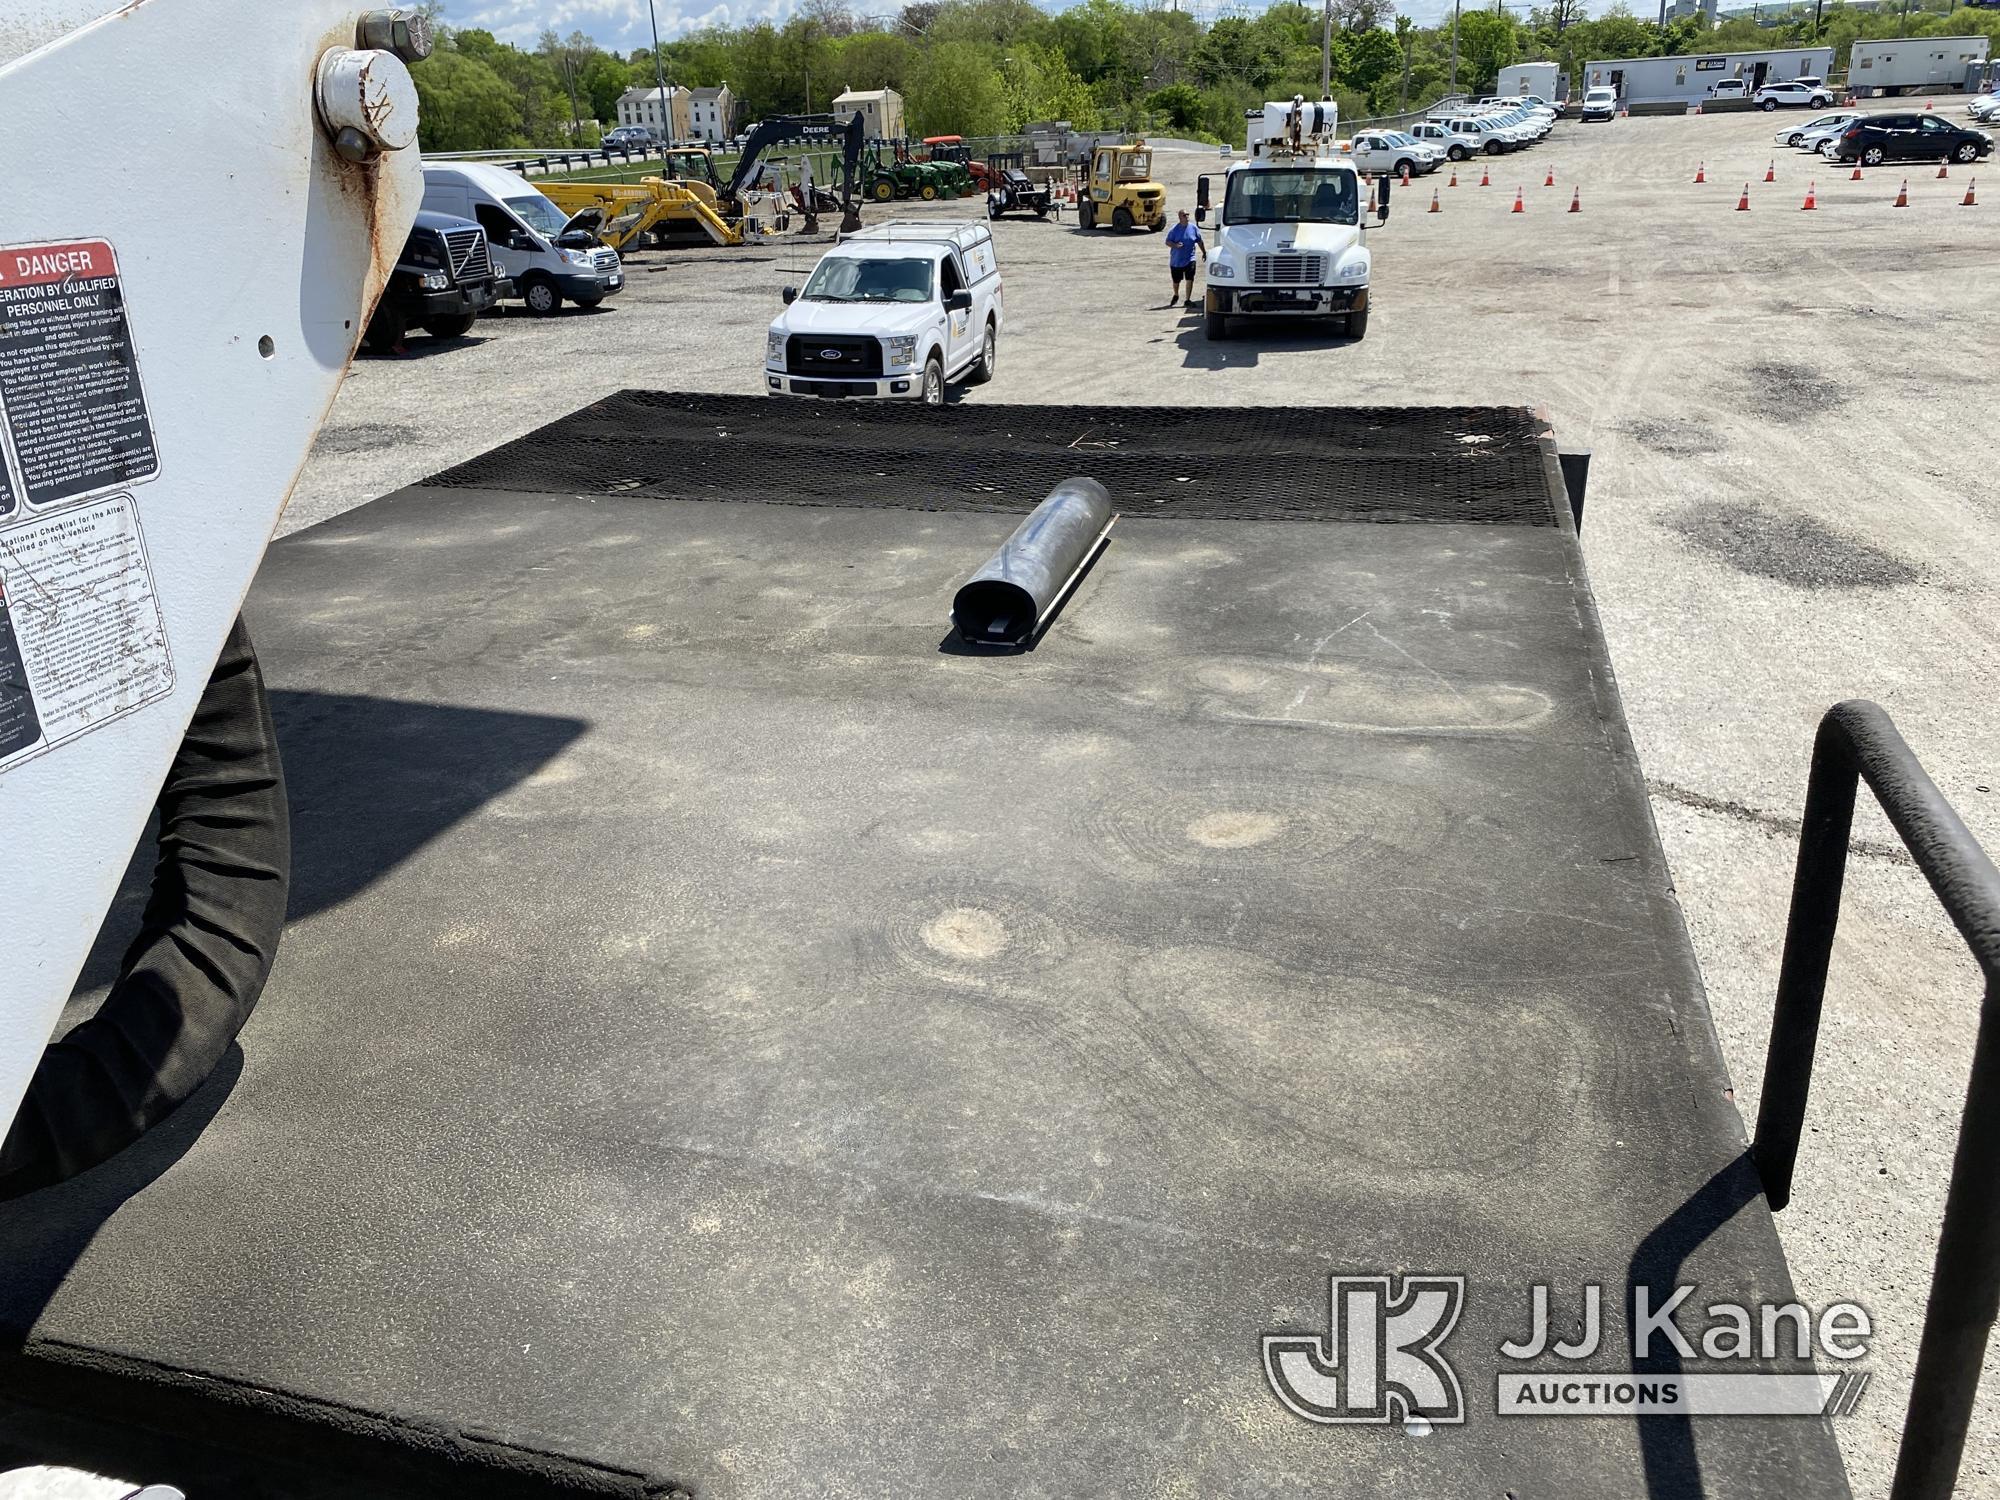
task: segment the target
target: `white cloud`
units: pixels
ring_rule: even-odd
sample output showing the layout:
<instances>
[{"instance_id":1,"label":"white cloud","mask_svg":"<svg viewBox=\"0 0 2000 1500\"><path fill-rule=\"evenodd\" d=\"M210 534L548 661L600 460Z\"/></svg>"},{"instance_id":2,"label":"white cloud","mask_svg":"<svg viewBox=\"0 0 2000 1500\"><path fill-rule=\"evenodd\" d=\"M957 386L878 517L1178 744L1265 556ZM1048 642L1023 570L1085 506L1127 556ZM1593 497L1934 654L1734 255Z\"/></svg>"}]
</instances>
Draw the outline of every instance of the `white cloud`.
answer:
<instances>
[{"instance_id":1,"label":"white cloud","mask_svg":"<svg viewBox=\"0 0 2000 1500\"><path fill-rule=\"evenodd\" d=\"M579 29L606 47L625 52L649 45L652 33L647 0L448 0L445 19L448 24L489 30L503 41L531 48L545 29L553 28L562 36ZM721 0L707 7L678 0L653 0L662 40L675 39L707 26L742 26L766 19L780 24L800 9L800 0ZM1432 26L1451 17L1453 0L1400 0L1399 9L1420 25ZM853 0L853 8L861 14L898 9L901 0ZM1195 14L1205 19L1223 8L1220 0L1190 0ZM1641 19L1652 17L1658 0L1628 0ZM1588 13L1600 16L1615 0L1585 0ZM1067 7L1052 0L1037 0L1046 9L1057 11ZM1476 9L1492 0L1463 0L1465 10Z\"/></svg>"},{"instance_id":2,"label":"white cloud","mask_svg":"<svg viewBox=\"0 0 2000 1500\"><path fill-rule=\"evenodd\" d=\"M544 30L552 28L564 37L579 29L602 45L624 53L651 44L652 26L647 0L451 0L443 18L450 25L488 30L501 40L523 47L532 47ZM725 0L709 6L683 4L681 0L653 0L661 39L674 39L708 26L744 25L763 18L781 21L798 9L798 0Z\"/></svg>"}]
</instances>

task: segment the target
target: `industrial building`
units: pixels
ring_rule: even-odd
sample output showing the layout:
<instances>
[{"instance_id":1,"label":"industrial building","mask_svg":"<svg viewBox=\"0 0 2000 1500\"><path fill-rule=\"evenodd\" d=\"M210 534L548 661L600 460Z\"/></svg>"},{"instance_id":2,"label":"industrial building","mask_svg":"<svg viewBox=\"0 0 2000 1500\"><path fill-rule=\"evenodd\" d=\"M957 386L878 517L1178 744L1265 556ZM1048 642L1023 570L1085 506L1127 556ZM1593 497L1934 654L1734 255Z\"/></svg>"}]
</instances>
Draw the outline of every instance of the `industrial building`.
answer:
<instances>
[{"instance_id":1,"label":"industrial building","mask_svg":"<svg viewBox=\"0 0 2000 1500\"><path fill-rule=\"evenodd\" d=\"M1991 40L1984 36L1961 37L1921 37L1859 41L1853 44L1848 79L1851 86L1859 96L1891 94L1913 89L1966 88L1974 75L1984 78Z\"/></svg>"},{"instance_id":2,"label":"industrial building","mask_svg":"<svg viewBox=\"0 0 2000 1500\"><path fill-rule=\"evenodd\" d=\"M1584 87L1610 87L1626 105L1698 103L1714 94L1715 85L1726 79L1741 78L1751 92L1768 82L1780 82L1799 77L1826 78L1833 66L1834 50L1830 47L1769 50L1592 61L1585 65Z\"/></svg>"}]
</instances>

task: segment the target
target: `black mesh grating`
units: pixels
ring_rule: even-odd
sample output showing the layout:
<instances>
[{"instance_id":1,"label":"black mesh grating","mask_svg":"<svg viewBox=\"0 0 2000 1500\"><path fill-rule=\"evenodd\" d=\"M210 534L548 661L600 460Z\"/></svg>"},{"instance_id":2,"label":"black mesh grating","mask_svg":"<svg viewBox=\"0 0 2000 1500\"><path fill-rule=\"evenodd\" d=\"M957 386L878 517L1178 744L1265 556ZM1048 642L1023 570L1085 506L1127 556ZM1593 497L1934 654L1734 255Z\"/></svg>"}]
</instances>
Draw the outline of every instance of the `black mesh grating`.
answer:
<instances>
[{"instance_id":1,"label":"black mesh grating","mask_svg":"<svg viewBox=\"0 0 2000 1500\"><path fill-rule=\"evenodd\" d=\"M1083 473L1104 481L1124 514L1197 519L1418 521L1551 526L1558 523L1539 422L1528 410L1511 408L1242 408L1034 406L969 402L941 412L913 403L822 403L795 399L624 391L424 482L433 486L591 495L613 493L786 504L1026 512L1064 478Z\"/></svg>"}]
</instances>

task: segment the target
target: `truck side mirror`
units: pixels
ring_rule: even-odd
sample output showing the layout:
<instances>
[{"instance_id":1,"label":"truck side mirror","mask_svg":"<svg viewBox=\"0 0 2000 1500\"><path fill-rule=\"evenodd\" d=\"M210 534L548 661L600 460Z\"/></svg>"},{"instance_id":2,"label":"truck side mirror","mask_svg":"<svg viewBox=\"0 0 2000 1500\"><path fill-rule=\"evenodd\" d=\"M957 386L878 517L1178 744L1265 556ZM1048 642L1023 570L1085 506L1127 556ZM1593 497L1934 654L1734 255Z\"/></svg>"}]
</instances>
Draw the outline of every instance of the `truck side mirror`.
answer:
<instances>
[{"instance_id":1,"label":"truck side mirror","mask_svg":"<svg viewBox=\"0 0 2000 1500\"><path fill-rule=\"evenodd\" d=\"M782 288L781 295L782 302L786 305L792 304L797 298L799 289L795 286L786 286Z\"/></svg>"},{"instance_id":2,"label":"truck side mirror","mask_svg":"<svg viewBox=\"0 0 2000 1500\"><path fill-rule=\"evenodd\" d=\"M1204 209L1210 205L1210 177L1205 174L1198 177L1197 184L1197 206Z\"/></svg>"},{"instance_id":3,"label":"truck side mirror","mask_svg":"<svg viewBox=\"0 0 2000 1500\"><path fill-rule=\"evenodd\" d=\"M945 295L943 306L948 311L969 311L972 306L972 295L968 289L960 289Z\"/></svg>"},{"instance_id":4,"label":"truck side mirror","mask_svg":"<svg viewBox=\"0 0 2000 1500\"><path fill-rule=\"evenodd\" d=\"M1376 203L1377 222L1385 222L1389 216L1392 177L1385 173L1376 179L1377 196Z\"/></svg>"},{"instance_id":5,"label":"truck side mirror","mask_svg":"<svg viewBox=\"0 0 2000 1500\"><path fill-rule=\"evenodd\" d=\"M1201 224L1206 223L1208 215L1208 209L1206 205L1198 205L1195 210L1194 215L1194 219L1197 224Z\"/></svg>"}]
</instances>

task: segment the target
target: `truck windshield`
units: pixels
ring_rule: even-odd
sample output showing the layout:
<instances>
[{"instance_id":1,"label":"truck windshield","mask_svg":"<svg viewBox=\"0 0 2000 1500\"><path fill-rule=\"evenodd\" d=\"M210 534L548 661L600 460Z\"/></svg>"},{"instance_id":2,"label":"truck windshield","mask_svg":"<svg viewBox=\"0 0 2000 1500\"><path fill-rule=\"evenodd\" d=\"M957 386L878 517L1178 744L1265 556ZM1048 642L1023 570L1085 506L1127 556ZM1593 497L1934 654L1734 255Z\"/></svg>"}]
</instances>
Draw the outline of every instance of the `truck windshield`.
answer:
<instances>
[{"instance_id":1,"label":"truck windshield","mask_svg":"<svg viewBox=\"0 0 2000 1500\"><path fill-rule=\"evenodd\" d=\"M552 237L561 233L566 223L565 217L546 196L539 193L531 193L523 196L504 200L506 207L531 228L546 236Z\"/></svg>"},{"instance_id":2,"label":"truck windshield","mask_svg":"<svg viewBox=\"0 0 2000 1500\"><path fill-rule=\"evenodd\" d=\"M1308 167L1236 172L1229 179L1222 220L1228 224L1303 222L1357 224L1357 178L1349 171Z\"/></svg>"},{"instance_id":3,"label":"truck windshield","mask_svg":"<svg viewBox=\"0 0 2000 1500\"><path fill-rule=\"evenodd\" d=\"M803 300L840 302L873 301L925 303L931 300L932 262L926 259L880 259L829 255L820 262L802 291Z\"/></svg>"}]
</instances>

